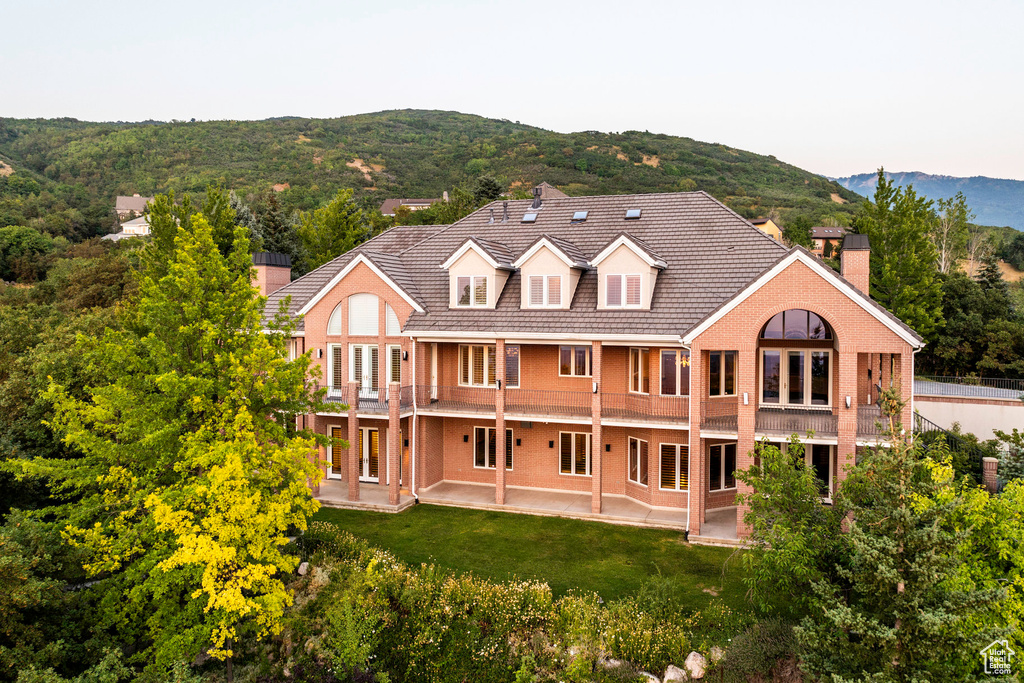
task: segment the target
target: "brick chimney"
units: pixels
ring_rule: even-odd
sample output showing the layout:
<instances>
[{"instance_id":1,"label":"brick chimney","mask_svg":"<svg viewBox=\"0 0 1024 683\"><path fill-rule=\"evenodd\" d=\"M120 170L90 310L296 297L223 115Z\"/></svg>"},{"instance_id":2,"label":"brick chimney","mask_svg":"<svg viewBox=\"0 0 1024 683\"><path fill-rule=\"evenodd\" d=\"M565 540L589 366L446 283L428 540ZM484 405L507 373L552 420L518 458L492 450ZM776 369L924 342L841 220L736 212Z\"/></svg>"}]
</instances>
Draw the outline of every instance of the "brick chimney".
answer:
<instances>
[{"instance_id":1,"label":"brick chimney","mask_svg":"<svg viewBox=\"0 0 1024 683\"><path fill-rule=\"evenodd\" d=\"M264 252L253 253L252 260L256 272L255 283L262 296L266 296L291 282L291 269L290 256L284 254Z\"/></svg>"},{"instance_id":2,"label":"brick chimney","mask_svg":"<svg viewBox=\"0 0 1024 683\"><path fill-rule=\"evenodd\" d=\"M870 294L869 284L870 280L870 248L868 235L848 233L843 240L840 256L841 262L841 275L863 293Z\"/></svg>"}]
</instances>

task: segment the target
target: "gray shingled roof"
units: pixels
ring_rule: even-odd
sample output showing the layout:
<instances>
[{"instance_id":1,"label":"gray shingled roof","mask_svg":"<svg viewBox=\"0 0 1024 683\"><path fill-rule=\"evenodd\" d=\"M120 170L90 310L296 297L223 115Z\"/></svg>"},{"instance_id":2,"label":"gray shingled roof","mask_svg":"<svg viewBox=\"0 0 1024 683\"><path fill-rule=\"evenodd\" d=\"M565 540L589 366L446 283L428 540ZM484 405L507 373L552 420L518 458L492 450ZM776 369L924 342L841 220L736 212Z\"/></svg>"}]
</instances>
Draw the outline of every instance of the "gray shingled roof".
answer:
<instances>
[{"instance_id":1,"label":"gray shingled roof","mask_svg":"<svg viewBox=\"0 0 1024 683\"><path fill-rule=\"evenodd\" d=\"M143 212L147 203L153 201L155 197L131 196L117 196L115 202L115 210L119 212L134 211L139 212Z\"/></svg>"}]
</instances>

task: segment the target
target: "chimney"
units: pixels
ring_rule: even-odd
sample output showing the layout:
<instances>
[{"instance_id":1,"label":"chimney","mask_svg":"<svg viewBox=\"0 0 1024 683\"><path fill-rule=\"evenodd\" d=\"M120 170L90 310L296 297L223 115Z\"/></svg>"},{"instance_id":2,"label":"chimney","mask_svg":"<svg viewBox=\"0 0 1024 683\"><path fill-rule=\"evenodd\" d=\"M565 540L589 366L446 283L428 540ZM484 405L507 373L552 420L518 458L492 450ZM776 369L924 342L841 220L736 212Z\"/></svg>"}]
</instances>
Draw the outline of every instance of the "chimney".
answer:
<instances>
[{"instance_id":1,"label":"chimney","mask_svg":"<svg viewBox=\"0 0 1024 683\"><path fill-rule=\"evenodd\" d=\"M492 208L490 209L489 210L489 218L488 223L492 225L495 221L494 214L494 209Z\"/></svg>"},{"instance_id":2,"label":"chimney","mask_svg":"<svg viewBox=\"0 0 1024 683\"><path fill-rule=\"evenodd\" d=\"M257 252L252 255L252 261L256 272L255 283L262 296L267 296L277 290L291 282L291 269L290 256L284 254L264 252Z\"/></svg>"},{"instance_id":3,"label":"chimney","mask_svg":"<svg viewBox=\"0 0 1024 683\"><path fill-rule=\"evenodd\" d=\"M508 201L503 201L503 209L502 222L504 223L509 220L508 205Z\"/></svg>"},{"instance_id":4,"label":"chimney","mask_svg":"<svg viewBox=\"0 0 1024 683\"><path fill-rule=\"evenodd\" d=\"M863 293L870 295L870 248L868 235L849 233L844 238L840 254L842 276Z\"/></svg>"},{"instance_id":5,"label":"chimney","mask_svg":"<svg viewBox=\"0 0 1024 683\"><path fill-rule=\"evenodd\" d=\"M445 203L449 201L449 196L447 191L445 189L442 194L442 199Z\"/></svg>"},{"instance_id":6,"label":"chimney","mask_svg":"<svg viewBox=\"0 0 1024 683\"><path fill-rule=\"evenodd\" d=\"M531 208L536 209L540 208L542 203L541 196L542 191L539 185L535 187L534 186L533 191L534 199Z\"/></svg>"}]
</instances>

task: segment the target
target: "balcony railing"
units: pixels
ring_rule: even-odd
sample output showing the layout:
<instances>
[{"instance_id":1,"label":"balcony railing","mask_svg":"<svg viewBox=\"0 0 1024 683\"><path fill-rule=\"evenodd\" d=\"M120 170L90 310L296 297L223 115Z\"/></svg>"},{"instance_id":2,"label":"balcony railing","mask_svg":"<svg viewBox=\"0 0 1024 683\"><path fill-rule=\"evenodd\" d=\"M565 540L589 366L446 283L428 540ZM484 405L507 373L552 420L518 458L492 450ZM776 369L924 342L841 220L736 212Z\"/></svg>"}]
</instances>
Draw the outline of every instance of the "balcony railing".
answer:
<instances>
[{"instance_id":1,"label":"balcony railing","mask_svg":"<svg viewBox=\"0 0 1024 683\"><path fill-rule=\"evenodd\" d=\"M735 398L729 399L707 400L701 401L701 429L735 432L738 426L737 412L738 404Z\"/></svg>"},{"instance_id":2,"label":"balcony railing","mask_svg":"<svg viewBox=\"0 0 1024 683\"><path fill-rule=\"evenodd\" d=\"M495 389L483 387L416 385L416 403L419 410L459 412L495 413Z\"/></svg>"},{"instance_id":3,"label":"balcony railing","mask_svg":"<svg viewBox=\"0 0 1024 683\"><path fill-rule=\"evenodd\" d=\"M811 430L818 436L838 436L838 417L830 410L783 407L769 407L761 406L756 414L755 427L755 432L759 434L769 434L786 437L794 433L802 436Z\"/></svg>"},{"instance_id":4,"label":"balcony railing","mask_svg":"<svg viewBox=\"0 0 1024 683\"><path fill-rule=\"evenodd\" d=\"M857 437L876 437L884 434L888 427L887 420L883 417L880 407L875 404L870 405L861 405L857 407Z\"/></svg>"},{"instance_id":5,"label":"balcony railing","mask_svg":"<svg viewBox=\"0 0 1024 683\"><path fill-rule=\"evenodd\" d=\"M324 403L337 404L348 404L348 392L347 387L341 387L339 388L328 388L328 392L324 399Z\"/></svg>"},{"instance_id":6,"label":"balcony railing","mask_svg":"<svg viewBox=\"0 0 1024 683\"><path fill-rule=\"evenodd\" d=\"M512 415L571 417L589 417L592 413L592 394L588 392L549 390L519 389L506 389L505 394L505 415Z\"/></svg>"},{"instance_id":7,"label":"balcony railing","mask_svg":"<svg viewBox=\"0 0 1024 683\"><path fill-rule=\"evenodd\" d=\"M1024 379L972 377L928 376L917 376L914 380L914 393L920 395L931 395L1011 400L1024 399Z\"/></svg>"},{"instance_id":8,"label":"balcony railing","mask_svg":"<svg viewBox=\"0 0 1024 683\"><path fill-rule=\"evenodd\" d=\"M668 396L633 394L622 394L604 393L602 397L602 417L613 419L686 424L689 420L689 396Z\"/></svg>"},{"instance_id":9,"label":"balcony railing","mask_svg":"<svg viewBox=\"0 0 1024 683\"><path fill-rule=\"evenodd\" d=\"M399 400L399 410L412 409L414 388L410 386L401 387L397 395L392 398L390 388L381 388L375 391L360 390L358 393L357 410L363 413L388 413L390 402L394 399ZM351 406L347 387L330 389L324 401L331 404L346 404Z\"/></svg>"}]
</instances>

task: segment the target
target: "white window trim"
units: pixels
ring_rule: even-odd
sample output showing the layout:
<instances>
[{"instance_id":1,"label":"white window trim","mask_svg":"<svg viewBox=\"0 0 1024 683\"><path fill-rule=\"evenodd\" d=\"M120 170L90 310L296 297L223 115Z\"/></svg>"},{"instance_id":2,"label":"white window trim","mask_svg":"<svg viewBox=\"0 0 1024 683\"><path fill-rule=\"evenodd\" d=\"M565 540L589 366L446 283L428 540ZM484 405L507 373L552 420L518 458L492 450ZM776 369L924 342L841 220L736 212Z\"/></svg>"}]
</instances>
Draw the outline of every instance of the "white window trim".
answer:
<instances>
[{"instance_id":1,"label":"white window trim","mask_svg":"<svg viewBox=\"0 0 1024 683\"><path fill-rule=\"evenodd\" d=\"M579 344L573 345L562 344L558 346L559 350L557 359L559 374L560 377L575 377L579 378L592 377L593 353L592 346ZM588 352L587 356L588 370L587 374L583 375L573 373L576 365L576 358L575 351L570 351L570 374L562 374L561 369L561 350L563 347L572 349L581 348L587 348Z\"/></svg>"},{"instance_id":2,"label":"white window trim","mask_svg":"<svg viewBox=\"0 0 1024 683\"><path fill-rule=\"evenodd\" d=\"M499 378L506 382L505 388L520 388L522 371L522 345L518 344L505 344L506 356L505 362L506 372L506 377ZM517 372L517 380L514 385L507 382L507 366L508 368L507 352L510 347L517 347L519 351L518 358L519 360Z\"/></svg>"},{"instance_id":3,"label":"white window trim","mask_svg":"<svg viewBox=\"0 0 1024 683\"><path fill-rule=\"evenodd\" d=\"M476 464L476 429L484 429L488 432L495 432L496 437L496 427L489 427L476 424L473 428L473 465L474 469L489 470L497 470L498 453L495 453L495 466L480 466ZM515 449L514 432L512 428L506 427L506 432L512 434L508 437L511 441L512 455L512 460L513 468L506 468L506 472L513 471L516 459L515 454ZM503 460L505 456L503 452L501 456ZM489 444L489 435L486 440ZM496 442L495 440L497 450L497 439Z\"/></svg>"},{"instance_id":4,"label":"white window trim","mask_svg":"<svg viewBox=\"0 0 1024 683\"><path fill-rule=\"evenodd\" d=\"M497 388L497 382L492 384L488 383L489 375L487 365L488 349L494 349L495 367L495 380L497 380L497 362L496 345L490 344L459 344L459 352L458 364L459 386L485 388ZM484 348L484 368L483 372L484 384L477 384L472 381L474 374L473 357L471 349L476 346L480 346ZM461 376L462 360L461 356L463 348L466 348L469 354L469 373L468 382L463 382Z\"/></svg>"},{"instance_id":5,"label":"white window trim","mask_svg":"<svg viewBox=\"0 0 1024 683\"><path fill-rule=\"evenodd\" d=\"M734 397L738 395L737 390L739 370L738 368L739 356L736 351L726 350L717 350L709 352L709 358L708 381L709 392L708 396L713 399L727 397ZM720 354L722 358L720 363L719 394L710 394L710 355ZM733 393L725 393L725 380L726 376L724 359L727 354L731 354L735 357L734 368L734 372Z\"/></svg>"},{"instance_id":6,"label":"white window trim","mask_svg":"<svg viewBox=\"0 0 1024 683\"><path fill-rule=\"evenodd\" d=\"M490 299L492 288L492 276L486 275L452 275L455 286L455 294L453 302L453 307L458 308L489 308ZM461 278L469 278L470 282L470 296L468 304L459 304L460 292L457 281ZM485 281L486 295L484 303L476 303L476 282L481 278Z\"/></svg>"},{"instance_id":7,"label":"white window trim","mask_svg":"<svg viewBox=\"0 0 1024 683\"><path fill-rule=\"evenodd\" d=\"M531 275L527 276L527 302L528 308L535 309L549 308L552 309L560 309L564 308L562 302L563 298L562 283L563 276L558 274L552 275ZM544 301L540 304L534 304L531 299L532 291L532 282L533 278L542 278L543 288L543 292L542 297ZM560 300L558 304L550 304L551 278L559 278L558 288Z\"/></svg>"},{"instance_id":8,"label":"white window trim","mask_svg":"<svg viewBox=\"0 0 1024 683\"><path fill-rule=\"evenodd\" d=\"M386 376L388 384L394 383L396 381L392 376L392 369L391 358L392 350L397 349L399 350L399 371L401 375L401 363L403 362L401 358L401 345L395 344L386 344L387 352L387 367ZM401 377L400 376L397 381L401 385Z\"/></svg>"},{"instance_id":9,"label":"white window trim","mask_svg":"<svg viewBox=\"0 0 1024 683\"><path fill-rule=\"evenodd\" d=\"M328 345L327 362L327 384L329 396L340 396L342 390L334 389L334 354L342 352L343 344L332 343Z\"/></svg>"},{"instance_id":10,"label":"white window trim","mask_svg":"<svg viewBox=\"0 0 1024 683\"><path fill-rule=\"evenodd\" d=\"M592 477L592 434L588 432L567 432L559 431L558 436L558 461L557 468L560 476L583 477ZM575 469L575 440L578 435L582 435L585 437L586 449L586 454L585 473L569 472L561 472L561 443L563 434L568 434L572 435L573 447L572 456L570 459L571 467Z\"/></svg>"},{"instance_id":11,"label":"white window trim","mask_svg":"<svg viewBox=\"0 0 1024 683\"><path fill-rule=\"evenodd\" d=\"M642 371L640 379L640 385L642 388L644 375L645 373L648 381L648 388L650 385L650 366L649 359L650 349L646 347L630 347L629 351L627 367L629 391L628 393L638 395L651 395L650 391L644 391L641 389L633 390L633 371L632 364L633 352L637 353ZM648 351L648 363L644 366L643 361L643 351ZM660 383L660 372L659 374L659 385Z\"/></svg>"},{"instance_id":12,"label":"white window trim","mask_svg":"<svg viewBox=\"0 0 1024 683\"><path fill-rule=\"evenodd\" d=\"M643 276L639 273L609 273L605 275L605 291L604 302L605 308L614 309L639 309L643 308L644 297L643 284ZM636 277L640 279L640 301L636 304L627 304L627 279L631 277ZM609 287L608 278L611 276L617 276L621 277L620 288L620 305L613 305L609 303L608 295Z\"/></svg>"},{"instance_id":13,"label":"white window trim","mask_svg":"<svg viewBox=\"0 0 1024 683\"><path fill-rule=\"evenodd\" d=\"M626 466L627 470L627 481L633 484L646 488L650 485L642 483L638 480L633 480L630 476L630 462L632 442L645 443L648 445L648 458L649 460L650 447L649 440L641 439L634 437L628 437ZM637 474L639 480L640 474L639 458L641 454L640 454L638 446L638 470ZM650 468L648 462L648 483L650 479ZM677 461L678 459L678 450L677 452Z\"/></svg>"},{"instance_id":14,"label":"white window trim","mask_svg":"<svg viewBox=\"0 0 1024 683\"><path fill-rule=\"evenodd\" d=\"M736 480L734 475L734 486L728 488L724 487L725 475L724 447L728 445L732 445L736 447L736 464L738 468L738 458L739 454L737 442L725 442L723 443L713 444L708 447L708 492L713 493L728 492L737 490ZM716 448L722 449L722 453L721 457L722 465L719 481L722 487L715 489L711 488L710 457L711 449Z\"/></svg>"},{"instance_id":15,"label":"white window trim","mask_svg":"<svg viewBox=\"0 0 1024 683\"><path fill-rule=\"evenodd\" d=\"M684 388L681 378L681 366L678 361L682 359L685 349L660 349L658 356L659 362L658 385L658 395L662 396L677 397L689 396L690 387L689 386L689 380ZM671 352L674 351L677 357L676 372L676 380L677 392L685 390L685 393L666 394L662 392L661 380L664 360L663 356L665 352ZM687 353L686 358L688 361L692 379L692 357Z\"/></svg>"},{"instance_id":16,"label":"white window trim","mask_svg":"<svg viewBox=\"0 0 1024 683\"><path fill-rule=\"evenodd\" d=\"M688 444L662 442L658 444L658 488L660 491L689 492L689 485L691 481L690 471L689 467L690 461ZM661 463L662 453L661 451L664 446L669 446L673 447L675 452L676 478L677 486L670 488L663 487L661 484ZM686 468L687 480L687 487L683 488L677 485L680 479L679 475L682 471L681 454L683 446L687 448Z\"/></svg>"},{"instance_id":17,"label":"white window trim","mask_svg":"<svg viewBox=\"0 0 1024 683\"><path fill-rule=\"evenodd\" d=\"M803 443L804 449L804 460L805 466L813 471L812 449L814 445L825 446L829 448L829 478L828 483L829 496L820 496L819 499L824 503L832 505L835 485L835 463L837 446L833 444L817 444ZM778 448L784 454L786 453L788 442L784 442L770 441L769 444Z\"/></svg>"},{"instance_id":18,"label":"white window trim","mask_svg":"<svg viewBox=\"0 0 1024 683\"><path fill-rule=\"evenodd\" d=\"M325 477L327 479L331 479L338 480L342 479L342 471L335 472L333 466L333 445L328 448L326 467L327 471ZM327 423L327 435L331 436L334 429L344 431L339 423ZM351 451L355 450L350 443L349 452L351 457ZM347 439L347 434L343 434L342 438Z\"/></svg>"},{"instance_id":19,"label":"white window trim","mask_svg":"<svg viewBox=\"0 0 1024 683\"><path fill-rule=\"evenodd\" d=\"M761 347L759 356L760 364L758 375L758 406L769 408L796 408L804 410L832 411L833 384L835 376L832 349L828 348L798 347ZM805 359L807 369L804 380L804 393L807 403L788 403L783 401L783 397L788 397L788 370L789 354L792 350L802 352L808 355L813 352L822 352L828 355L829 376L828 389L828 403L824 405L811 404L811 378L809 358ZM776 352L780 352L780 372L779 403L764 402L764 377L765 363L764 356L766 352Z\"/></svg>"},{"instance_id":20,"label":"white window trim","mask_svg":"<svg viewBox=\"0 0 1024 683\"><path fill-rule=\"evenodd\" d=\"M379 382L379 369L381 361L379 351L379 345L371 343L361 343L351 342L348 344L349 356L349 374L349 381L357 383L357 389L362 390L362 377L355 378L353 375L355 369L354 356L354 350L356 346L361 347L367 350L367 355L363 360L364 363L371 363L371 372L372 370L372 362L369 357L369 348L378 348L378 375L376 379L378 384L378 390L380 389ZM371 387L370 391L372 391L373 382L374 378L371 377Z\"/></svg>"}]
</instances>

